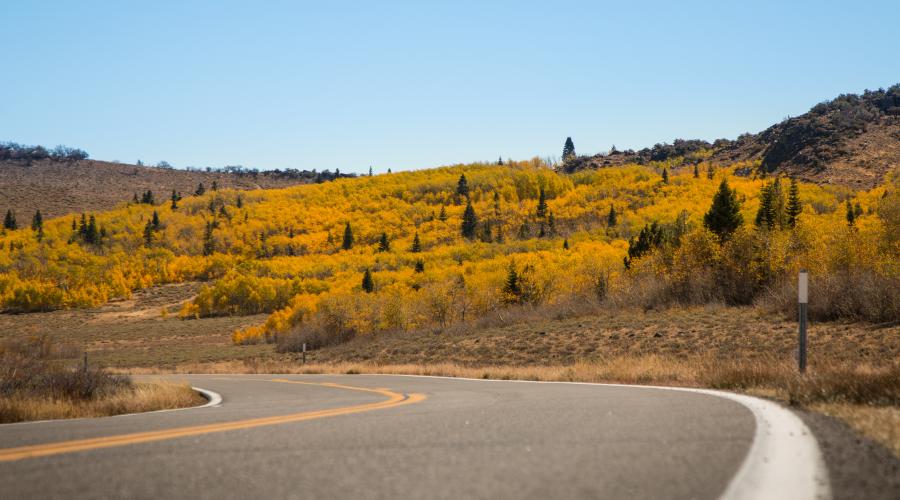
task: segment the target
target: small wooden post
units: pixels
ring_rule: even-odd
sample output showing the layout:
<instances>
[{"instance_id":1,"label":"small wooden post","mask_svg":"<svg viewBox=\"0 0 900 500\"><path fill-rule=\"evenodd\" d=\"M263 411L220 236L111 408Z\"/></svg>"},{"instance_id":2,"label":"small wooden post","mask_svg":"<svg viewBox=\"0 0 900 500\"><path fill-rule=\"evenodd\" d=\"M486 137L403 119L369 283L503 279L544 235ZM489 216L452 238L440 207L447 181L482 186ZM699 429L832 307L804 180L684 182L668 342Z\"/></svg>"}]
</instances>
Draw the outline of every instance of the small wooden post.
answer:
<instances>
[{"instance_id":1,"label":"small wooden post","mask_svg":"<svg viewBox=\"0 0 900 500\"><path fill-rule=\"evenodd\" d=\"M307 345L308 344L304 343L302 345L302 364L304 364L306 363L306 359Z\"/></svg>"},{"instance_id":2,"label":"small wooden post","mask_svg":"<svg viewBox=\"0 0 900 500\"><path fill-rule=\"evenodd\" d=\"M808 293L808 275L806 269L801 269L799 274L798 289L799 321L799 341L798 362L800 374L805 373L807 365L807 315Z\"/></svg>"}]
</instances>

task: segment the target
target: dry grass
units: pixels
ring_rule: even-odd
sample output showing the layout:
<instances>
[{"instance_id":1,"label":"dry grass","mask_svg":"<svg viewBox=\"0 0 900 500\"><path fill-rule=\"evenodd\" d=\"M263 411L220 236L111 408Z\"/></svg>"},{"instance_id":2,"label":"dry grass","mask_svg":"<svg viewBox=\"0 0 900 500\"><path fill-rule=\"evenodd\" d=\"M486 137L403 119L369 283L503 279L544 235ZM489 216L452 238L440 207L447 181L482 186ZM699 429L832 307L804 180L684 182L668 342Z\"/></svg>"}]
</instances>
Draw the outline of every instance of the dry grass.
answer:
<instances>
[{"instance_id":1,"label":"dry grass","mask_svg":"<svg viewBox=\"0 0 900 500\"><path fill-rule=\"evenodd\" d=\"M0 423L4 423L37 420L108 416L122 414L195 406L203 404L206 400L188 385L164 382L134 384L98 398L86 400L16 395L9 397L0 397Z\"/></svg>"},{"instance_id":2,"label":"dry grass","mask_svg":"<svg viewBox=\"0 0 900 500\"><path fill-rule=\"evenodd\" d=\"M809 407L813 410L841 419L857 431L885 445L896 455L900 458L900 407L895 406L885 407L875 407L867 405L857 405L830 403L818 403Z\"/></svg>"}]
</instances>

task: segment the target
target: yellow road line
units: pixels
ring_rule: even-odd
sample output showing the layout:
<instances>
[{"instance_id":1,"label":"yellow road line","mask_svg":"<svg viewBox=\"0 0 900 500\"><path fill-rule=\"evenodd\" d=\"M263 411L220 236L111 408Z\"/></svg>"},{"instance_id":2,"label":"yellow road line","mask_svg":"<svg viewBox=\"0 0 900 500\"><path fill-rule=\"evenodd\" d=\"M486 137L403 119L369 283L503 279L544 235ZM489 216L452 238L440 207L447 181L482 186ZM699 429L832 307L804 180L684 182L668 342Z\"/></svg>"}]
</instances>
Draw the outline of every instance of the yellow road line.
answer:
<instances>
[{"instance_id":1,"label":"yellow road line","mask_svg":"<svg viewBox=\"0 0 900 500\"><path fill-rule=\"evenodd\" d=\"M421 402L427 398L421 394L411 394L407 396L387 389L375 389L330 383L321 383L294 381L283 379L272 379L271 382L277 382L320 386L375 393L386 396L387 400L378 402L330 409L304 412L279 416L266 417L219 423L93 438L0 449L0 462L4 462L66 453L121 446L220 432L302 421L369 411L394 407Z\"/></svg>"}]
</instances>

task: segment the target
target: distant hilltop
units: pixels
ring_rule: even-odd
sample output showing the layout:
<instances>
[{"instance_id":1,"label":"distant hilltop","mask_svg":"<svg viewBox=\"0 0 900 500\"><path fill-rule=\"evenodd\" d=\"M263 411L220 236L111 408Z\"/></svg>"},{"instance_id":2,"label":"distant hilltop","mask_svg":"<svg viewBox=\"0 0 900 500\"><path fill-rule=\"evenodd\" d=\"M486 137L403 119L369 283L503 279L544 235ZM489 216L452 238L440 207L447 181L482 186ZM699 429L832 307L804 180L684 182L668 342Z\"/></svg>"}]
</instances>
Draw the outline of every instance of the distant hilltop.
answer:
<instances>
[{"instance_id":1,"label":"distant hilltop","mask_svg":"<svg viewBox=\"0 0 900 500\"><path fill-rule=\"evenodd\" d=\"M564 170L570 172L590 168L599 168L633 163L644 164L651 162L680 158L689 163L708 161L724 165L742 161L757 161L761 171L793 176L809 182L844 185L855 189L870 188L878 184L890 170L900 165L900 83L885 90L867 91L860 95L846 94L814 106L805 114L787 119L756 134L745 134L734 140L720 139L711 143L703 140L675 140L673 144L658 144L651 148L622 151L612 150L608 153L573 158L565 163Z\"/></svg>"}]
</instances>

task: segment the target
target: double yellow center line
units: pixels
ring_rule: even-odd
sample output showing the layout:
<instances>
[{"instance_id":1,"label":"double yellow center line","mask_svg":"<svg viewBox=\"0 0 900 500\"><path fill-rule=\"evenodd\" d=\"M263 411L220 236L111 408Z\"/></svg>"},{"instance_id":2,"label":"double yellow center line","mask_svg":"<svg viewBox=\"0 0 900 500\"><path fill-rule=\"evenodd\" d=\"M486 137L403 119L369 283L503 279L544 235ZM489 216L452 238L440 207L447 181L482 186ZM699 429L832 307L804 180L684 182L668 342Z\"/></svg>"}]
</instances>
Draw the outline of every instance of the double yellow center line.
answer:
<instances>
[{"instance_id":1,"label":"double yellow center line","mask_svg":"<svg viewBox=\"0 0 900 500\"><path fill-rule=\"evenodd\" d=\"M416 403L425 400L426 396L419 394L406 395L382 388L375 389L330 383L319 383L295 381L284 379L272 379L268 381L275 382L321 386L325 387L375 393L388 398L379 402L329 409L219 423L101 437L10 448L0 449L0 462L5 462L52 455L150 442L206 434L310 420L334 416L365 412Z\"/></svg>"}]
</instances>

